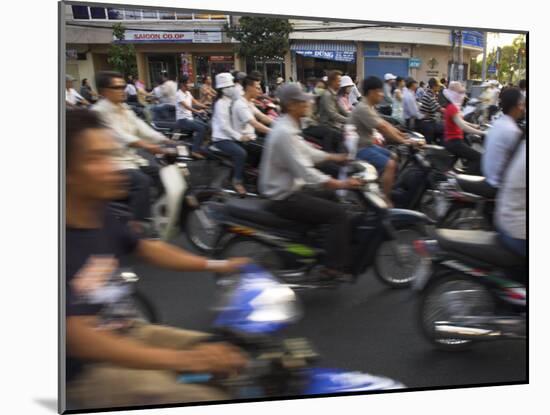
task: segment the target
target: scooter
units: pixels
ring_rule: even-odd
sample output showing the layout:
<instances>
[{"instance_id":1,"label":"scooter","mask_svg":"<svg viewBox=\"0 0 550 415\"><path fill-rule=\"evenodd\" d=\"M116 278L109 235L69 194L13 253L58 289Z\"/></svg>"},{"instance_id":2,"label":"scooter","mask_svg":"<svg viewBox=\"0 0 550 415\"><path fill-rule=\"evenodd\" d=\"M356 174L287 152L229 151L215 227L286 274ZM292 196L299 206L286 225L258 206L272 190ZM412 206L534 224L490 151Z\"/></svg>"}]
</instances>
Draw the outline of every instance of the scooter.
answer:
<instances>
[{"instance_id":1,"label":"scooter","mask_svg":"<svg viewBox=\"0 0 550 415\"><path fill-rule=\"evenodd\" d=\"M269 269L286 282L299 289L331 288L342 283L353 283L372 265L379 279L391 287L402 288L410 284L419 259L413 254L412 240L426 235L425 225L431 221L422 213L399 209L389 209L381 195L377 182L377 173L375 167L363 162L355 162L348 167L348 174L364 181L365 185L361 190L353 191L342 200L351 216L353 233L352 237L351 268L352 277L349 281L335 280L326 281L319 275L318 268L326 256L323 247L327 231L321 227L313 227L281 218L269 212L270 201L261 199L233 199L224 204L210 204L208 215L216 225L216 230L214 255L221 259L239 256L248 256Z\"/></svg>"},{"instance_id":2,"label":"scooter","mask_svg":"<svg viewBox=\"0 0 550 415\"><path fill-rule=\"evenodd\" d=\"M527 270L525 258L521 258L501 244L495 232L450 230L442 229L435 231L435 240L420 240L415 242L415 247L422 261L414 280L413 288L421 292L421 297L418 318L423 335L437 348L452 351L465 349L480 341L507 339L526 339L526 286Z\"/></svg>"},{"instance_id":3,"label":"scooter","mask_svg":"<svg viewBox=\"0 0 550 415\"><path fill-rule=\"evenodd\" d=\"M249 358L249 363L243 372L236 376L217 381L211 373L194 374L183 373L178 376L179 382L189 384L207 384L223 388L233 399L254 399L266 397L285 397L353 392L362 392L399 389L406 387L401 383L386 377L381 377L355 371L317 367L315 363L321 359L306 338L286 338L281 334L285 328L300 319L302 312L296 296L292 289L259 266L253 264L243 267L242 272L231 277L231 284L226 287L218 304L215 308L216 314L213 320L212 329L214 335L211 341L225 341L237 346L246 352Z\"/></svg>"}]
</instances>

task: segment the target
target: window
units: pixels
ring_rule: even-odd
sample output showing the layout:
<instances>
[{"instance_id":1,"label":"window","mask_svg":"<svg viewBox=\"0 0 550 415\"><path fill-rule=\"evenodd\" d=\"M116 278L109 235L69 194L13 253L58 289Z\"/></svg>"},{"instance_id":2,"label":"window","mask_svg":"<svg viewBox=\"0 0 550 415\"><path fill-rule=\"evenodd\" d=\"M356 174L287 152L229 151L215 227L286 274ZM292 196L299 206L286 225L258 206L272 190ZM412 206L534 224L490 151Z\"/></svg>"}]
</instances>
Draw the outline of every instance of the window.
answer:
<instances>
[{"instance_id":1,"label":"window","mask_svg":"<svg viewBox=\"0 0 550 415\"><path fill-rule=\"evenodd\" d=\"M210 20L210 14L194 14L194 19L197 20Z\"/></svg>"},{"instance_id":2,"label":"window","mask_svg":"<svg viewBox=\"0 0 550 415\"><path fill-rule=\"evenodd\" d=\"M92 20L93 19L106 19L106 12L105 8L101 7L90 7L90 12Z\"/></svg>"},{"instance_id":3,"label":"window","mask_svg":"<svg viewBox=\"0 0 550 415\"><path fill-rule=\"evenodd\" d=\"M142 10L143 15L143 19L158 19L158 12L153 10Z\"/></svg>"},{"instance_id":4,"label":"window","mask_svg":"<svg viewBox=\"0 0 550 415\"><path fill-rule=\"evenodd\" d=\"M109 8L107 9L108 13L108 16L109 20L122 20L123 18L123 10L121 9Z\"/></svg>"},{"instance_id":5,"label":"window","mask_svg":"<svg viewBox=\"0 0 550 415\"><path fill-rule=\"evenodd\" d=\"M193 14L191 13L184 13L176 12L176 18L179 20L192 20L193 18Z\"/></svg>"},{"instance_id":6,"label":"window","mask_svg":"<svg viewBox=\"0 0 550 415\"><path fill-rule=\"evenodd\" d=\"M76 19L84 19L88 20L89 19L89 15L88 6L72 6L73 18Z\"/></svg>"},{"instance_id":7,"label":"window","mask_svg":"<svg viewBox=\"0 0 550 415\"><path fill-rule=\"evenodd\" d=\"M227 20L227 16L222 14L220 15L210 15L211 20Z\"/></svg>"},{"instance_id":8,"label":"window","mask_svg":"<svg viewBox=\"0 0 550 415\"><path fill-rule=\"evenodd\" d=\"M173 12L168 12L160 11L159 14L160 19L163 20L175 20L175 13Z\"/></svg>"},{"instance_id":9,"label":"window","mask_svg":"<svg viewBox=\"0 0 550 415\"><path fill-rule=\"evenodd\" d=\"M141 20L141 10L131 9L125 9L125 20Z\"/></svg>"}]
</instances>

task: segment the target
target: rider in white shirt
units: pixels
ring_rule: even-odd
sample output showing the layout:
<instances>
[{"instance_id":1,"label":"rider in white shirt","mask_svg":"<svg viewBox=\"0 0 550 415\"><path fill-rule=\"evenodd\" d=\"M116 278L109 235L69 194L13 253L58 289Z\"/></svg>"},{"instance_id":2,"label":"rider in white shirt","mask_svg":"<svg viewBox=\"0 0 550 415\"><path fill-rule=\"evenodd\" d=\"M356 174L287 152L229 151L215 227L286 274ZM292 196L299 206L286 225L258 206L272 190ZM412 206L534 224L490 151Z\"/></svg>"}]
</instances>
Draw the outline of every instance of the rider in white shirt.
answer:
<instances>
[{"instance_id":1,"label":"rider in white shirt","mask_svg":"<svg viewBox=\"0 0 550 415\"><path fill-rule=\"evenodd\" d=\"M193 131L193 142L191 155L196 158L203 159L204 157L201 153L201 147L207 131L207 125L199 119L194 119L193 114L195 113L199 114L203 113L206 106L202 104L194 98L189 90L189 79L187 76L183 76L179 83L180 88L176 94L176 127L179 128Z\"/></svg>"},{"instance_id":2,"label":"rider in white shirt","mask_svg":"<svg viewBox=\"0 0 550 415\"><path fill-rule=\"evenodd\" d=\"M66 101L67 107L72 108L76 107L78 104L89 105L91 104L75 90L72 83L76 80L71 76L66 74Z\"/></svg>"},{"instance_id":3,"label":"rider in white shirt","mask_svg":"<svg viewBox=\"0 0 550 415\"><path fill-rule=\"evenodd\" d=\"M525 116L525 99L518 88L508 88L502 93L501 100L503 115L495 121L493 127L489 129L485 139L485 151L482 156L482 172L489 184L496 188L500 187L506 168L510 161L521 140L522 132L516 123Z\"/></svg>"}]
</instances>

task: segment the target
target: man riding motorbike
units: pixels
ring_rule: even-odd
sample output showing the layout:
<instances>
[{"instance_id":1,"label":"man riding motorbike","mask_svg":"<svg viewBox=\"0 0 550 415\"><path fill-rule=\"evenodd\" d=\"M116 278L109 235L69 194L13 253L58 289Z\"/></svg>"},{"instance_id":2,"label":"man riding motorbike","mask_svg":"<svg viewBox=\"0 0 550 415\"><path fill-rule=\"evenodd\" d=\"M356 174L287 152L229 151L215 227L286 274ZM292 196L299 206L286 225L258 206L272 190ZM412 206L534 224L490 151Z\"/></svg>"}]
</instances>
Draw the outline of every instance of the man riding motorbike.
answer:
<instances>
[{"instance_id":1,"label":"man riding motorbike","mask_svg":"<svg viewBox=\"0 0 550 415\"><path fill-rule=\"evenodd\" d=\"M111 200L123 198L126 194L124 176L117 170L115 154L118 147L110 131L102 124L97 112L86 110L67 111L66 148L66 321L66 366L67 398L76 409L84 409L230 399L223 391L207 386L178 384L177 372L231 374L245 366L245 359L239 350L226 344L214 343L205 344L208 334L149 324L138 320L127 285L122 278L120 265L126 255L133 253L148 262L161 267L179 271L235 272L249 260L241 258L224 261L211 261L164 242L140 239L108 212L106 206Z\"/></svg>"},{"instance_id":2,"label":"man riding motorbike","mask_svg":"<svg viewBox=\"0 0 550 415\"><path fill-rule=\"evenodd\" d=\"M259 188L262 195L272 200L270 208L275 214L283 218L313 225L328 224L330 228L327 237L327 257L325 267L320 271L327 279L348 277L346 271L349 266L350 244L350 222L343 207L335 201L334 190L357 188L363 184L358 179L336 180L316 169L315 165L326 161L345 162L348 157L344 154L331 154L315 149L302 138L299 121L308 113L312 98L309 94L305 94L297 84L286 84L280 87L278 96L282 107L283 116L279 118L273 129L268 135L260 167Z\"/></svg>"},{"instance_id":3,"label":"man riding motorbike","mask_svg":"<svg viewBox=\"0 0 550 415\"><path fill-rule=\"evenodd\" d=\"M525 117L525 99L519 88L509 88L501 94L501 104L503 115L497 119L485 137L485 151L482 157L482 172L486 179L489 185L495 188L499 188L507 166L513 156L521 141L523 132L518 126L517 122Z\"/></svg>"},{"instance_id":4,"label":"man riding motorbike","mask_svg":"<svg viewBox=\"0 0 550 415\"><path fill-rule=\"evenodd\" d=\"M383 191L388 205L392 207L391 198L391 193L395 180L397 169L397 163L392 157L390 151L376 143L375 130L381 133L384 137L393 141L399 144L409 143L408 137L379 116L375 108L379 104L384 100L384 85L381 79L373 76L363 80L363 89L364 99L353 109L350 119L350 123L355 127L359 137L357 158L367 161L375 167L381 176Z\"/></svg>"},{"instance_id":5,"label":"man riding motorbike","mask_svg":"<svg viewBox=\"0 0 550 415\"><path fill-rule=\"evenodd\" d=\"M108 71L98 73L96 83L98 91L102 98L91 108L99 114L103 122L114 132L114 136L122 148L118 163L131 177L132 182L138 183L132 189L130 195L130 207L136 219L142 221L146 219L142 217L145 213L139 214L135 211L144 212L150 210L150 200L151 180L159 193L163 188L159 174L160 166L155 155L165 153L160 144L171 143L165 136L151 128L147 123L140 119L136 115L125 103L125 93L126 83L121 73Z\"/></svg>"}]
</instances>

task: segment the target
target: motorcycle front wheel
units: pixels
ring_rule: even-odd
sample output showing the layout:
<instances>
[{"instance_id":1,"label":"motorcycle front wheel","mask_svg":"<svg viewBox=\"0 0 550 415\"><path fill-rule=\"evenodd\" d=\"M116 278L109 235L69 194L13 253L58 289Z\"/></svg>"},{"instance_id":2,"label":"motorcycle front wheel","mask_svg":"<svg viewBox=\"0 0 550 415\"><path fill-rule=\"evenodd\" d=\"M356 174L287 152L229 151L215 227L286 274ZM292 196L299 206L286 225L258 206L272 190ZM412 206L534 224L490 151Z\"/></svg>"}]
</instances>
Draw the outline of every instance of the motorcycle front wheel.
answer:
<instances>
[{"instance_id":1,"label":"motorcycle front wheel","mask_svg":"<svg viewBox=\"0 0 550 415\"><path fill-rule=\"evenodd\" d=\"M428 236L424 226L415 225L394 230L397 237L394 239L389 239L381 243L377 250L374 265L375 274L381 282L393 288L406 288L410 286L418 269L421 265L421 258L416 253L414 249L414 241L418 239L424 239Z\"/></svg>"},{"instance_id":2,"label":"motorcycle front wheel","mask_svg":"<svg viewBox=\"0 0 550 415\"><path fill-rule=\"evenodd\" d=\"M185 217L183 227L185 236L191 245L197 250L202 253L211 251L215 246L221 231L219 224L209 216L209 207L215 204L223 203L223 197L218 195L207 195L209 196L197 197L199 206L189 211Z\"/></svg>"}]
</instances>

